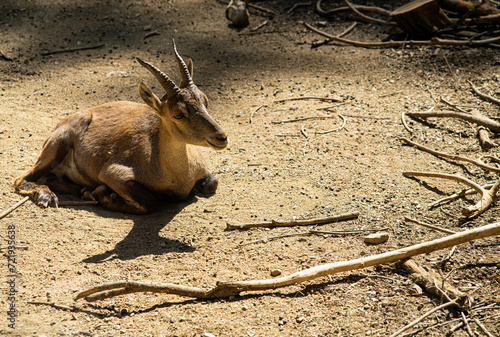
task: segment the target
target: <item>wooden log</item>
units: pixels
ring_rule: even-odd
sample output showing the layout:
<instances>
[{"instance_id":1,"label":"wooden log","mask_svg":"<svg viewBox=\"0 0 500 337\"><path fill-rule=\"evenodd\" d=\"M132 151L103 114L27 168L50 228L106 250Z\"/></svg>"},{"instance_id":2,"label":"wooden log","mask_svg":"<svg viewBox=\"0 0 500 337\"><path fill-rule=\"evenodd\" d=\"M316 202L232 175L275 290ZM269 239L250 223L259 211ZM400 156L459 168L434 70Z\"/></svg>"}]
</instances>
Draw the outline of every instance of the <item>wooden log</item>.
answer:
<instances>
[{"instance_id":1,"label":"wooden log","mask_svg":"<svg viewBox=\"0 0 500 337\"><path fill-rule=\"evenodd\" d=\"M452 22L441 9L435 0L415 0L394 10L391 14L392 19L397 23L400 28L411 36L432 36L439 30L449 26L453 23Z\"/></svg>"}]
</instances>

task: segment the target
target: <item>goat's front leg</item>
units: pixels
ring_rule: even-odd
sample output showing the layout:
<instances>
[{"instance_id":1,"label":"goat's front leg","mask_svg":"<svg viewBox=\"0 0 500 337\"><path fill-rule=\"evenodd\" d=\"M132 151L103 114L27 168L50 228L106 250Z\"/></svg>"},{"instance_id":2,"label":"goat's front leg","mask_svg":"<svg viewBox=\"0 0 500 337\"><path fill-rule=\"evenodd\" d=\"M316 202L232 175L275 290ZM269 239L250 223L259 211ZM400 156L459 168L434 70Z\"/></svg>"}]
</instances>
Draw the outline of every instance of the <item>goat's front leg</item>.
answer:
<instances>
[{"instance_id":1,"label":"goat's front leg","mask_svg":"<svg viewBox=\"0 0 500 337\"><path fill-rule=\"evenodd\" d=\"M214 193L216 192L218 185L218 180L216 177L209 173L207 173L206 176L196 182L195 187L201 192L206 195L216 194Z\"/></svg>"},{"instance_id":2,"label":"goat's front leg","mask_svg":"<svg viewBox=\"0 0 500 337\"><path fill-rule=\"evenodd\" d=\"M137 182L133 181L127 181L119 188L121 192L118 192L106 185L102 185L96 188L92 193L93 197L108 210L132 214L148 214L154 212L158 206L158 201L154 195L149 192L144 186Z\"/></svg>"},{"instance_id":3,"label":"goat's front leg","mask_svg":"<svg viewBox=\"0 0 500 337\"><path fill-rule=\"evenodd\" d=\"M102 169L99 175L99 179L103 184L95 189L92 193L96 200L109 210L134 214L146 214L154 212L158 206L158 200L145 186L135 180L131 169L118 164L113 164Z\"/></svg>"}]
</instances>

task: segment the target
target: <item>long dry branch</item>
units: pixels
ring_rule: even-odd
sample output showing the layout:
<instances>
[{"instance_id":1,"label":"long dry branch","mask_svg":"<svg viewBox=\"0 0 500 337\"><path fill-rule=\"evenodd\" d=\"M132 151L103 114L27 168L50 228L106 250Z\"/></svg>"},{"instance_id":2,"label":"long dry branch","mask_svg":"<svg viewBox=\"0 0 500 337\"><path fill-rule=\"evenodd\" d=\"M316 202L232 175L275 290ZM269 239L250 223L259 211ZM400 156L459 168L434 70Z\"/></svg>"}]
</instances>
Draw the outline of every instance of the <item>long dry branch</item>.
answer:
<instances>
[{"instance_id":1,"label":"long dry branch","mask_svg":"<svg viewBox=\"0 0 500 337\"><path fill-rule=\"evenodd\" d=\"M441 111L439 112L410 112L406 113L407 115L418 118L444 117L459 118L488 128L493 131L500 132L500 123L497 122L487 117L483 116L473 115L465 113L448 111Z\"/></svg>"},{"instance_id":2,"label":"long dry branch","mask_svg":"<svg viewBox=\"0 0 500 337\"><path fill-rule=\"evenodd\" d=\"M297 272L290 275L274 279L218 282L215 288L208 290L168 283L151 283L131 281L122 281L103 284L79 293L74 300L84 298L88 301L95 301L135 292L146 292L165 293L205 299L210 298L223 298L236 295L246 291L256 291L269 290L289 286L332 274L358 269L362 269L376 265L393 262L421 254L426 254L482 238L500 235L500 222L487 225L448 236L397 250L362 258L325 264Z\"/></svg>"},{"instance_id":3,"label":"long dry branch","mask_svg":"<svg viewBox=\"0 0 500 337\"><path fill-rule=\"evenodd\" d=\"M435 37L430 40L417 41L413 40L401 41L373 42L364 42L345 39L327 33L313 27L305 22L301 22L306 28L322 36L334 41L365 48L388 48L408 46L432 46L439 45L462 46L469 46L473 47L489 45L500 41L500 37L481 40L475 40L471 41L467 40L453 40L443 39Z\"/></svg>"},{"instance_id":4,"label":"long dry branch","mask_svg":"<svg viewBox=\"0 0 500 337\"><path fill-rule=\"evenodd\" d=\"M304 220L278 221L273 220L269 222L252 223L240 224L235 224L227 223L226 230L243 229L263 227L274 227L297 226L311 225L318 224L322 224L351 219L359 217L359 212L352 212L349 213L323 218Z\"/></svg>"},{"instance_id":5,"label":"long dry branch","mask_svg":"<svg viewBox=\"0 0 500 337\"><path fill-rule=\"evenodd\" d=\"M481 193L482 197L480 201L472 206L462 208L462 213L467 217L471 217L476 216L482 213L487 210L496 199L496 195L500 189L500 181L498 181L488 190L487 190L478 184L466 178L459 175L433 172L413 172L409 171L407 172L403 172L403 175L413 177L430 177L447 179L457 181L467 185L472 188Z\"/></svg>"},{"instance_id":6,"label":"long dry branch","mask_svg":"<svg viewBox=\"0 0 500 337\"><path fill-rule=\"evenodd\" d=\"M409 145L410 145L415 147L420 150L430 153L436 156L450 159L458 161L463 161L474 164L486 170L498 173L500 172L500 168L498 167L489 165L481 161L457 155L453 155L438 151L432 149L423 145L419 144L408 139L403 137L399 139Z\"/></svg>"},{"instance_id":7,"label":"long dry branch","mask_svg":"<svg viewBox=\"0 0 500 337\"><path fill-rule=\"evenodd\" d=\"M489 101L496 104L500 105L500 100L488 95L483 93L476 87L471 83L473 82L468 81L468 82L476 95L477 95L485 100Z\"/></svg>"},{"instance_id":8,"label":"long dry branch","mask_svg":"<svg viewBox=\"0 0 500 337\"><path fill-rule=\"evenodd\" d=\"M344 11L348 11L352 10L351 8L346 6L344 7L338 7L327 11L322 8L321 6L322 0L318 0L316 3L316 11L321 15L326 16L338 13ZM382 8L378 7L370 6L357 5L353 5L353 7L357 9L358 11L362 11L376 13L381 14L386 16L390 16L391 12Z\"/></svg>"},{"instance_id":9,"label":"long dry branch","mask_svg":"<svg viewBox=\"0 0 500 337\"><path fill-rule=\"evenodd\" d=\"M353 5L347 0L344 0L344 1L349 8L361 18L367 21L376 22L376 23L392 25L396 25L396 23L390 21L386 21L374 18L373 18L362 13Z\"/></svg>"},{"instance_id":10,"label":"long dry branch","mask_svg":"<svg viewBox=\"0 0 500 337\"><path fill-rule=\"evenodd\" d=\"M1 219L6 216L29 200L29 196L27 196L21 200L1 213L0 215L0 219Z\"/></svg>"}]
</instances>

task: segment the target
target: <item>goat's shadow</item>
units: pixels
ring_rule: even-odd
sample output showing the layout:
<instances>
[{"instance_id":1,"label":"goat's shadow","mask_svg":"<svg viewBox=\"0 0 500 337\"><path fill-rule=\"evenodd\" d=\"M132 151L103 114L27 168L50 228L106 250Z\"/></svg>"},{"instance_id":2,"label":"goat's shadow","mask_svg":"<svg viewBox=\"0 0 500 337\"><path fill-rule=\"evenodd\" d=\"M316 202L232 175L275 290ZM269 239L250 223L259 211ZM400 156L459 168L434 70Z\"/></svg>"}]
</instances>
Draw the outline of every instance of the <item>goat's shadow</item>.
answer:
<instances>
[{"instance_id":1,"label":"goat's shadow","mask_svg":"<svg viewBox=\"0 0 500 337\"><path fill-rule=\"evenodd\" d=\"M197 201L198 197L192 194L188 199L182 202L170 203L172 202L163 202L159 210L153 214L147 215L132 215L108 211L99 205L96 208L95 213L103 217L119 219L132 219L134 223L133 228L121 241L117 243L113 249L89 257L81 261L87 263L101 263L115 259L126 260L130 260L145 255L161 255L170 252L192 252L196 249L192 246L179 241L160 236L160 231L180 212L187 206Z\"/></svg>"}]
</instances>

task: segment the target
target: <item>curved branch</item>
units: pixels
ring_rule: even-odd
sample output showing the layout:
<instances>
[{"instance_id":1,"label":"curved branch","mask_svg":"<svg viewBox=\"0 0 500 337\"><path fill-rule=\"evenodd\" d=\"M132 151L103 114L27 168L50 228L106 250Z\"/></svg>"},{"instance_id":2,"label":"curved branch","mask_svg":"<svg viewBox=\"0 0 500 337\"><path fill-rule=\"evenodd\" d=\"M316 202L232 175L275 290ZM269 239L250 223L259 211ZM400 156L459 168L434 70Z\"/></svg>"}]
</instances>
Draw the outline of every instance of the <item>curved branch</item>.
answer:
<instances>
[{"instance_id":1,"label":"curved branch","mask_svg":"<svg viewBox=\"0 0 500 337\"><path fill-rule=\"evenodd\" d=\"M481 200L473 206L465 207L462 210L462 214L468 217L478 216L488 209L491 205L496 199L496 195L500 189L500 181L498 181L488 190L472 181L466 178L462 177L458 175L441 173L429 172L403 172L403 175L407 176L416 177L420 176L427 177L443 178L444 179L454 180L465 184L479 192L482 196Z\"/></svg>"},{"instance_id":2,"label":"curved branch","mask_svg":"<svg viewBox=\"0 0 500 337\"><path fill-rule=\"evenodd\" d=\"M455 234L438 239L389 252L352 260L330 263L303 270L290 275L274 279L241 281L218 282L215 288L207 291L200 288L188 287L166 283L157 284L141 282L128 281L107 283L79 293L75 300L84 298L88 301L94 301L134 292L146 292L167 293L196 298L219 298L233 296L244 291L251 291L270 290L300 283L324 276L356 269L360 269L384 263L389 263L420 254L427 254L434 251L443 249L474 240L490 236L500 235L500 222L498 222Z\"/></svg>"},{"instance_id":3,"label":"curved branch","mask_svg":"<svg viewBox=\"0 0 500 337\"><path fill-rule=\"evenodd\" d=\"M467 178L461 176L456 174L450 174L434 172L423 172L407 171L402 174L408 177L428 177L439 178L457 181L462 183L474 189L483 195L488 192L483 187Z\"/></svg>"},{"instance_id":4,"label":"curved branch","mask_svg":"<svg viewBox=\"0 0 500 337\"><path fill-rule=\"evenodd\" d=\"M430 148L414 142L406 138L400 138L400 140L410 145L415 147L420 150L430 153L436 156L450 159L458 161L463 161L474 164L486 170L498 173L500 173L500 168L493 166L491 166L479 160L475 160L470 158L454 155L447 154L439 151L433 150Z\"/></svg>"},{"instance_id":5,"label":"curved branch","mask_svg":"<svg viewBox=\"0 0 500 337\"><path fill-rule=\"evenodd\" d=\"M406 114L413 117L421 118L440 117L446 117L457 118L465 120L485 127L497 132L500 132L500 123L497 122L489 118L484 116L480 116L472 115L466 113L446 111L440 112L410 112Z\"/></svg>"},{"instance_id":6,"label":"curved branch","mask_svg":"<svg viewBox=\"0 0 500 337\"><path fill-rule=\"evenodd\" d=\"M318 0L316 4L316 10L320 15L327 16L338 13L344 11L348 11L352 9L348 7L340 7L330 10L326 11L322 9L321 4L323 0ZM389 17L391 12L382 8L378 7L369 6L357 5L353 5L358 11L371 12L381 14Z\"/></svg>"},{"instance_id":7,"label":"curved branch","mask_svg":"<svg viewBox=\"0 0 500 337\"><path fill-rule=\"evenodd\" d=\"M344 0L344 1L349 8L355 13L363 19L367 21L376 22L376 23L392 25L396 25L397 24L392 22L381 20L367 16L362 13L354 6L347 0Z\"/></svg>"},{"instance_id":8,"label":"curved branch","mask_svg":"<svg viewBox=\"0 0 500 337\"><path fill-rule=\"evenodd\" d=\"M360 47L369 48L384 48L401 47L409 45L412 46L429 46L440 45L463 46L483 46L500 41L500 36L490 39L469 41L453 40L448 40L435 37L430 40L420 41L411 40L405 41L398 41L376 42L373 43L369 42L363 42L350 40L334 36L313 27L305 22L301 22L306 28L331 40Z\"/></svg>"}]
</instances>

